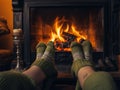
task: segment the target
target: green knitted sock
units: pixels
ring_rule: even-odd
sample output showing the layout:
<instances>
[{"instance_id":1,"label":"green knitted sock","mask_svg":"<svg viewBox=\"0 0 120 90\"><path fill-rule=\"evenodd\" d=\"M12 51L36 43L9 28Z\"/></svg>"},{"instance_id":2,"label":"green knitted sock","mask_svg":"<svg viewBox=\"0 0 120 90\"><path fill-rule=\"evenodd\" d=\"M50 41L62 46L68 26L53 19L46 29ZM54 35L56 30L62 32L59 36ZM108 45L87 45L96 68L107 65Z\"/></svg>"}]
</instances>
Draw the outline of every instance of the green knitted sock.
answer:
<instances>
[{"instance_id":1,"label":"green knitted sock","mask_svg":"<svg viewBox=\"0 0 120 90\"><path fill-rule=\"evenodd\" d=\"M74 60L83 59L84 59L84 55L83 52L82 47L79 43L75 42L72 42L70 48L71 46L72 55Z\"/></svg>"},{"instance_id":2,"label":"green knitted sock","mask_svg":"<svg viewBox=\"0 0 120 90\"><path fill-rule=\"evenodd\" d=\"M86 60L90 60L92 63L92 53L93 49L92 51L92 46L90 42L87 40L86 40L81 43L84 53L85 58Z\"/></svg>"},{"instance_id":3,"label":"green knitted sock","mask_svg":"<svg viewBox=\"0 0 120 90\"><path fill-rule=\"evenodd\" d=\"M86 57L85 58L83 50L86 50L83 48L87 48L86 47L82 48L81 45L76 42L72 42L71 44L71 48L73 59L74 59L71 69L72 74L77 77L78 73L78 72L82 67L87 66L92 66L91 62L90 61L85 59ZM76 85L75 90L82 90L80 86L80 84L78 80L77 81ZM86 51L87 53L87 50ZM86 53L85 54L86 56Z\"/></svg>"},{"instance_id":4,"label":"green knitted sock","mask_svg":"<svg viewBox=\"0 0 120 90\"><path fill-rule=\"evenodd\" d=\"M54 43L50 41L51 42L48 42L46 49L42 57L41 58L41 59L35 61L32 65L36 65L36 66L40 67L45 74L47 78L52 77L58 76L57 75L57 70L56 70L53 62L52 61L54 58L55 51L54 47Z\"/></svg>"},{"instance_id":5,"label":"green knitted sock","mask_svg":"<svg viewBox=\"0 0 120 90\"><path fill-rule=\"evenodd\" d=\"M36 47L36 53L37 51L36 56L36 60L41 58L44 53L45 49L46 49L46 45L44 43L40 42L39 42Z\"/></svg>"},{"instance_id":6,"label":"green knitted sock","mask_svg":"<svg viewBox=\"0 0 120 90\"><path fill-rule=\"evenodd\" d=\"M76 76L76 78L79 70L80 69L85 66L92 66L91 62L88 60L84 59L84 55L81 47L77 42L73 42L72 44L71 42L71 47L73 59L74 59L71 69L72 74Z\"/></svg>"},{"instance_id":7,"label":"green knitted sock","mask_svg":"<svg viewBox=\"0 0 120 90\"><path fill-rule=\"evenodd\" d=\"M40 60L45 51L46 47L46 45L44 43L40 42L36 45L36 59L35 60L32 64L32 65L38 63Z\"/></svg>"},{"instance_id":8,"label":"green knitted sock","mask_svg":"<svg viewBox=\"0 0 120 90\"><path fill-rule=\"evenodd\" d=\"M49 43L48 41L47 47L42 57L40 58L47 60L51 59L53 61L54 60L55 50L54 44L51 40Z\"/></svg>"},{"instance_id":9,"label":"green knitted sock","mask_svg":"<svg viewBox=\"0 0 120 90\"><path fill-rule=\"evenodd\" d=\"M78 73L78 72L82 67L89 66L93 66L90 61L83 59L79 59L74 61L73 62L71 69L72 74L77 77Z\"/></svg>"}]
</instances>

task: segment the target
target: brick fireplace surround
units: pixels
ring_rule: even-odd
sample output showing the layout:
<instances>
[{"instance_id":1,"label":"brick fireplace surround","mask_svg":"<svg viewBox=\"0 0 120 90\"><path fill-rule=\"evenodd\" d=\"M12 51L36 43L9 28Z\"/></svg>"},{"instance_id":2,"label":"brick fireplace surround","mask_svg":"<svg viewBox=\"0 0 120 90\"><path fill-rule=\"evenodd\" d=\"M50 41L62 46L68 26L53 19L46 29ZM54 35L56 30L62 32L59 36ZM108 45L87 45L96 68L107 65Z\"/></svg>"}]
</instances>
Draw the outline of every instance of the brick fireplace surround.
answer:
<instances>
[{"instance_id":1,"label":"brick fireplace surround","mask_svg":"<svg viewBox=\"0 0 120 90\"><path fill-rule=\"evenodd\" d=\"M116 71L110 72L113 76L118 86L120 85L120 0L12 0L14 16L14 28L21 28L23 31L24 35L23 46L23 62L25 63L24 67L29 67L35 58L35 54L34 50L32 53L31 48L31 39L35 40L35 37L32 38L30 30L31 30L31 21L30 17L31 12L31 8L39 7L40 8L47 8L56 7L54 8L61 7L74 7L78 6L83 7L90 7L99 6L103 8L104 10L104 32L104 43L103 47L104 51L102 52L102 56L98 53L94 55L96 55L103 58L108 57L113 60L117 61L116 65L117 69ZM69 66L68 67L62 68L62 66L58 66L60 72L58 76L58 80L56 82L58 86L55 88L57 88L56 90L74 90L75 81L71 76L69 71L69 67L71 64L71 62L68 62L70 58L71 60L71 54L63 52L64 54L64 55L62 54L56 53L56 59L58 59L57 64L62 63L64 67L65 66ZM61 61L61 55L64 58L68 57L66 60L66 61L63 59ZM67 70L62 72L63 68ZM59 89L58 88L59 86Z\"/></svg>"}]
</instances>

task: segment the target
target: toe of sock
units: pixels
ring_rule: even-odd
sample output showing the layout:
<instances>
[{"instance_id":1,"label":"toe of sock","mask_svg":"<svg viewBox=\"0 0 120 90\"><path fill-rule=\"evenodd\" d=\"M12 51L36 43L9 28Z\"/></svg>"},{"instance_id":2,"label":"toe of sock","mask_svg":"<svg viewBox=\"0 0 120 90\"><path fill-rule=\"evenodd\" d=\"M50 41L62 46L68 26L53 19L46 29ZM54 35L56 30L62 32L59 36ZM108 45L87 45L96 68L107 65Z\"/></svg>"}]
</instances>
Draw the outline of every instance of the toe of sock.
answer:
<instances>
[{"instance_id":1,"label":"toe of sock","mask_svg":"<svg viewBox=\"0 0 120 90\"><path fill-rule=\"evenodd\" d=\"M72 42L70 46L72 49L74 46L78 46L80 45L76 42Z\"/></svg>"},{"instance_id":2,"label":"toe of sock","mask_svg":"<svg viewBox=\"0 0 120 90\"><path fill-rule=\"evenodd\" d=\"M47 44L47 46L54 46L54 42L53 41L49 41Z\"/></svg>"},{"instance_id":3,"label":"toe of sock","mask_svg":"<svg viewBox=\"0 0 120 90\"><path fill-rule=\"evenodd\" d=\"M39 42L36 47L36 48L41 47L46 47L46 46L43 42Z\"/></svg>"}]
</instances>

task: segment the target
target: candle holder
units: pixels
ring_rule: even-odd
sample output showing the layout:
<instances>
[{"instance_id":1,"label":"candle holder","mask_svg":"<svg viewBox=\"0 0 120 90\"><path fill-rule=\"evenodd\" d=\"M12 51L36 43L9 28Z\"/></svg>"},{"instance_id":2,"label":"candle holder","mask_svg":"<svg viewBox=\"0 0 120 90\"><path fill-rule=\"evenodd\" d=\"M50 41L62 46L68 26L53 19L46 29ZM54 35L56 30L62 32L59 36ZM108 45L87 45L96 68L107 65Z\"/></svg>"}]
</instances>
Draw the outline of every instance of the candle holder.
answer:
<instances>
[{"instance_id":1,"label":"candle holder","mask_svg":"<svg viewBox=\"0 0 120 90\"><path fill-rule=\"evenodd\" d=\"M13 32L13 39L16 53L16 57L17 61L16 59L16 65L15 70L20 71L22 71L23 67L22 63L23 65L22 60L21 49L22 51L21 43L23 42L22 31L21 29L14 29Z\"/></svg>"}]
</instances>

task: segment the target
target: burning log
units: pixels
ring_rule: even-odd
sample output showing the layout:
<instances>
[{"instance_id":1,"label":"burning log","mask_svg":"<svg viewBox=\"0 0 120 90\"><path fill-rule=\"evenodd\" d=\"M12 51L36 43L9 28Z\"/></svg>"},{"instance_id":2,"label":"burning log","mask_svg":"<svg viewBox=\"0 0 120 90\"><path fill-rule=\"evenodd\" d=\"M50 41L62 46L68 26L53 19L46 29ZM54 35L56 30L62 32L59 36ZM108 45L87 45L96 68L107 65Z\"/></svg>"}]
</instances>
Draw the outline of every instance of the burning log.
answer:
<instances>
[{"instance_id":1,"label":"burning log","mask_svg":"<svg viewBox=\"0 0 120 90\"><path fill-rule=\"evenodd\" d=\"M67 42L71 42L75 40L77 37L75 35L65 32L64 31L62 35L63 37Z\"/></svg>"},{"instance_id":2,"label":"burning log","mask_svg":"<svg viewBox=\"0 0 120 90\"><path fill-rule=\"evenodd\" d=\"M63 50L66 48L68 48L70 46L68 42L59 42L55 41L55 45L56 49L58 49L62 51Z\"/></svg>"},{"instance_id":3,"label":"burning log","mask_svg":"<svg viewBox=\"0 0 120 90\"><path fill-rule=\"evenodd\" d=\"M65 40L66 41L61 41L59 38L55 39L55 43L54 41L56 49L64 50L65 48L69 48L72 41L74 41L77 37L75 35L65 32L64 33L63 31L62 36Z\"/></svg>"}]
</instances>

